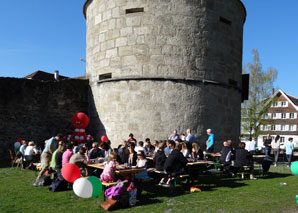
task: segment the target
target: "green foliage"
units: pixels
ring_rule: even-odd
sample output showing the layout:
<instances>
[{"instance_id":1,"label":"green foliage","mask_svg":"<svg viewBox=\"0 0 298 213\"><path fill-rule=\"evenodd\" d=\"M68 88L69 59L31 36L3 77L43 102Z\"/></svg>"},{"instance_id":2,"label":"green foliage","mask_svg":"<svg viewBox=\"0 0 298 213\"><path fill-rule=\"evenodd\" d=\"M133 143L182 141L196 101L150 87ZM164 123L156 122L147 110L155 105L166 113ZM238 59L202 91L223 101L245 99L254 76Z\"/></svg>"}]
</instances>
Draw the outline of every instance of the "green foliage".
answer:
<instances>
[{"instance_id":1,"label":"green foliage","mask_svg":"<svg viewBox=\"0 0 298 213\"><path fill-rule=\"evenodd\" d=\"M295 197L297 193L297 183L298 177L291 174L290 169L284 166L270 167L270 173L268 177L257 176L258 180L241 180L238 178L232 178L225 175L207 174L209 175L200 175L194 186L200 188L203 192L189 193L189 187L182 184L177 184L178 188L175 193L170 193L168 188L161 187L151 183L145 183L143 189L142 199L137 202L137 206L130 208L117 210L116 212L217 212L297 212L298 209ZM98 198L90 198L86 199L77 197L72 190L61 192L51 192L45 187L33 187L32 184L36 176L33 170L21 170L13 168L0 168L0 212L6 213L9 212L74 212L105 212L99 207L103 201L102 193ZM280 182L286 182L288 186L281 186Z\"/></svg>"},{"instance_id":2,"label":"green foliage","mask_svg":"<svg viewBox=\"0 0 298 213\"><path fill-rule=\"evenodd\" d=\"M242 105L242 119L241 124L242 133L249 133L249 135L256 137L261 133L260 129L260 125L265 123L264 119L262 121L262 116L266 113L268 109L271 105L276 99L275 98L270 101L269 100L273 90L274 90L274 83L277 77L277 69L270 67L267 71L263 71L258 52L255 48L252 52L253 56L254 55L252 63L248 63L246 67L243 69L243 73L250 73L249 90L249 100L245 101Z\"/></svg>"}]
</instances>

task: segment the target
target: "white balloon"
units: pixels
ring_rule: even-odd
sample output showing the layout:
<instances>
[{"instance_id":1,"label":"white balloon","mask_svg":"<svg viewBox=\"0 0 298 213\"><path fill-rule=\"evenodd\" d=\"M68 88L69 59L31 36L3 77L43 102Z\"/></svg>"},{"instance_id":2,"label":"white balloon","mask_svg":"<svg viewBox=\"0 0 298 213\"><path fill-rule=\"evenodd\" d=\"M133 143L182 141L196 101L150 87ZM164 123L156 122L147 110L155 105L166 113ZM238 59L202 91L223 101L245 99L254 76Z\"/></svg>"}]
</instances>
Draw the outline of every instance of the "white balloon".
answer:
<instances>
[{"instance_id":1,"label":"white balloon","mask_svg":"<svg viewBox=\"0 0 298 213\"><path fill-rule=\"evenodd\" d=\"M76 195L83 198L88 198L92 197L93 186L92 185L90 181L86 178L80 178L76 180L75 181L73 185L73 190Z\"/></svg>"},{"instance_id":2,"label":"white balloon","mask_svg":"<svg viewBox=\"0 0 298 213\"><path fill-rule=\"evenodd\" d=\"M77 132L79 132L79 129L76 128L74 131Z\"/></svg>"},{"instance_id":3,"label":"white balloon","mask_svg":"<svg viewBox=\"0 0 298 213\"><path fill-rule=\"evenodd\" d=\"M80 129L80 132L85 132L85 129Z\"/></svg>"},{"instance_id":4,"label":"white balloon","mask_svg":"<svg viewBox=\"0 0 298 213\"><path fill-rule=\"evenodd\" d=\"M80 140L84 140L85 139L84 136L80 136Z\"/></svg>"},{"instance_id":5,"label":"white balloon","mask_svg":"<svg viewBox=\"0 0 298 213\"><path fill-rule=\"evenodd\" d=\"M18 142L15 142L14 145L15 148L18 148L22 145Z\"/></svg>"},{"instance_id":6,"label":"white balloon","mask_svg":"<svg viewBox=\"0 0 298 213\"><path fill-rule=\"evenodd\" d=\"M75 138L75 140L79 140L80 138L80 137L76 135Z\"/></svg>"}]
</instances>

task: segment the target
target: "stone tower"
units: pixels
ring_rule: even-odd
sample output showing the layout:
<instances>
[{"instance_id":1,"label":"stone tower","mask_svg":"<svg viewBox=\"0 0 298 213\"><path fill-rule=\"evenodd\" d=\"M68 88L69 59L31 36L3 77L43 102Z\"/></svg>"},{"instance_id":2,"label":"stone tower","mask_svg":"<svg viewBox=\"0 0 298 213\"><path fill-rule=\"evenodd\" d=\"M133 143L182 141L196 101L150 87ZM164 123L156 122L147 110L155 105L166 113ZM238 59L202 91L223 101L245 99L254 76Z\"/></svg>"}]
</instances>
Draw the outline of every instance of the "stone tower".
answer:
<instances>
[{"instance_id":1,"label":"stone tower","mask_svg":"<svg viewBox=\"0 0 298 213\"><path fill-rule=\"evenodd\" d=\"M89 111L91 131L98 138L105 133L115 145L128 138L128 134L132 132L137 140L143 140L148 136L151 140L160 139L165 139L176 129L182 133L189 127L199 140L199 144L204 144L207 138L206 129L211 128L216 135L217 151L222 145L223 140L230 139L238 141L240 129L241 82L242 62L243 26L246 16L246 9L240 0L86 0L84 9L87 25L86 60L86 73L90 82L90 107Z\"/></svg>"}]
</instances>

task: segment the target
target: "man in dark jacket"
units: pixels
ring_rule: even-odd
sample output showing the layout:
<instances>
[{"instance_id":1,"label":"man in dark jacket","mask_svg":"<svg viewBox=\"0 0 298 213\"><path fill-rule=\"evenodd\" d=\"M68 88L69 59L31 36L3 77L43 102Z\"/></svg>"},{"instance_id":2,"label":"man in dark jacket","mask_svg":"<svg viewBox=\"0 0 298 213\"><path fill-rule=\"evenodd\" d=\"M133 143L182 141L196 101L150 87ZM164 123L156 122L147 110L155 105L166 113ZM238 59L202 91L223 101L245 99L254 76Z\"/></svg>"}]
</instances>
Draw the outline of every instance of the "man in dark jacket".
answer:
<instances>
[{"instance_id":1,"label":"man in dark jacket","mask_svg":"<svg viewBox=\"0 0 298 213\"><path fill-rule=\"evenodd\" d=\"M222 165L223 163L223 171L225 172L229 172L230 170L231 160L233 156L231 144L233 142L230 140L226 141L225 141L221 151L221 155L219 160Z\"/></svg>"},{"instance_id":2,"label":"man in dark jacket","mask_svg":"<svg viewBox=\"0 0 298 213\"><path fill-rule=\"evenodd\" d=\"M164 143L160 143L159 146L159 148L155 155L153 159L153 162L155 166L156 170L160 171L164 171L164 165L167 158L165 155L164 150L165 145Z\"/></svg>"},{"instance_id":3,"label":"man in dark jacket","mask_svg":"<svg viewBox=\"0 0 298 213\"><path fill-rule=\"evenodd\" d=\"M177 174L178 173L182 171L186 165L188 161L187 160L183 155L181 152L182 146L183 145L179 144L175 147L175 142L172 142L171 140L171 148L173 148L173 150L166 160L165 162L164 169L166 173L166 178L168 178L167 183L164 183L164 178L161 180L160 185L162 185L166 187L167 187L171 186L169 184L170 182Z\"/></svg>"},{"instance_id":4,"label":"man in dark jacket","mask_svg":"<svg viewBox=\"0 0 298 213\"><path fill-rule=\"evenodd\" d=\"M254 172L254 170L252 156L246 149L245 151L245 144L244 142L240 142L238 146L238 149L236 149L234 171L235 175L236 175L239 169L244 167L245 166L250 166L250 179L255 179L253 174ZM241 179L244 179L244 173L242 173Z\"/></svg>"}]
</instances>

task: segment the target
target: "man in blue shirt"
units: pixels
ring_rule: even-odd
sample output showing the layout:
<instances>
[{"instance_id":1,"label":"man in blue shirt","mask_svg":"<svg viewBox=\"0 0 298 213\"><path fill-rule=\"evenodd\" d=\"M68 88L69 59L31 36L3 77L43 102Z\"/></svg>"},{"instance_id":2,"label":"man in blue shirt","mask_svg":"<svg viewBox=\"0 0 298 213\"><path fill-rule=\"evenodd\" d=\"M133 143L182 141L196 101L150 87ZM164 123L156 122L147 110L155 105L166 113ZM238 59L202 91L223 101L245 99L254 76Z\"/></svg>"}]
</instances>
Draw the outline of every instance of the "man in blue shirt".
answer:
<instances>
[{"instance_id":1,"label":"man in blue shirt","mask_svg":"<svg viewBox=\"0 0 298 213\"><path fill-rule=\"evenodd\" d=\"M208 140L206 142L206 151L210 153L211 153L215 150L214 149L215 135L213 134L211 129L207 129L206 131L208 136L209 134Z\"/></svg>"},{"instance_id":2,"label":"man in blue shirt","mask_svg":"<svg viewBox=\"0 0 298 213\"><path fill-rule=\"evenodd\" d=\"M172 141L167 140L166 146L167 146L164 150L166 156L168 157L172 151L175 147L175 143L176 142ZM173 145L174 143L174 147Z\"/></svg>"},{"instance_id":3,"label":"man in blue shirt","mask_svg":"<svg viewBox=\"0 0 298 213\"><path fill-rule=\"evenodd\" d=\"M286 167L290 167L291 163L291 160L294 148L294 144L291 142L293 142L293 138L289 138L288 140L289 141L285 143L285 147L287 159L288 161L288 166Z\"/></svg>"},{"instance_id":4,"label":"man in blue shirt","mask_svg":"<svg viewBox=\"0 0 298 213\"><path fill-rule=\"evenodd\" d=\"M189 129L187 129L186 132L187 133L186 140L188 142L191 144L196 141L196 137L192 134L191 135L191 130Z\"/></svg>"},{"instance_id":5,"label":"man in blue shirt","mask_svg":"<svg viewBox=\"0 0 298 213\"><path fill-rule=\"evenodd\" d=\"M177 130L174 130L173 135L172 133L169 137L169 140L176 141L179 137L178 133L177 135Z\"/></svg>"},{"instance_id":6,"label":"man in blue shirt","mask_svg":"<svg viewBox=\"0 0 298 213\"><path fill-rule=\"evenodd\" d=\"M27 141L23 141L23 144L21 146L19 151L21 152L23 157L24 157L24 154L27 147L28 143Z\"/></svg>"},{"instance_id":7,"label":"man in blue shirt","mask_svg":"<svg viewBox=\"0 0 298 213\"><path fill-rule=\"evenodd\" d=\"M39 174L37 178L35 183L32 185L37 186L36 183L41 176L49 169L51 159L54 152L58 147L58 142L63 139L63 138L62 134L57 134L56 136L51 138L48 140L47 141L44 149L41 155L42 167L42 169Z\"/></svg>"}]
</instances>

